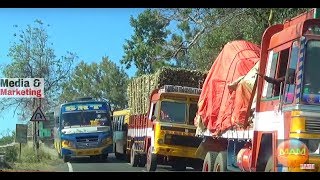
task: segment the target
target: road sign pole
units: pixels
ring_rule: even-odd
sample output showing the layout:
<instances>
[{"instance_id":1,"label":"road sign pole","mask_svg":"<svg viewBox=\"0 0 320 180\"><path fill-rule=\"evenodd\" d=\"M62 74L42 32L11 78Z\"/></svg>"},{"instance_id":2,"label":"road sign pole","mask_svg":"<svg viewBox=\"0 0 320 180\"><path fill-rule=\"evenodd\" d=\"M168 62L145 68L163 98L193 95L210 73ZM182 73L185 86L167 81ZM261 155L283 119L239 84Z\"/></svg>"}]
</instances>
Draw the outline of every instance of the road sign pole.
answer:
<instances>
[{"instance_id":1,"label":"road sign pole","mask_svg":"<svg viewBox=\"0 0 320 180\"><path fill-rule=\"evenodd\" d=\"M46 118L44 114L41 109L41 99L39 99L39 105L33 114L30 121L34 121L34 143L36 155L36 156L39 161L39 157L40 137L40 130L39 121L46 121Z\"/></svg>"},{"instance_id":2,"label":"road sign pole","mask_svg":"<svg viewBox=\"0 0 320 180\"><path fill-rule=\"evenodd\" d=\"M37 140L36 133L36 123L34 120L33 125L33 145L35 151L36 149L36 138Z\"/></svg>"},{"instance_id":3,"label":"road sign pole","mask_svg":"<svg viewBox=\"0 0 320 180\"><path fill-rule=\"evenodd\" d=\"M37 130L36 135L37 139L36 144L36 155L38 162L39 160L39 121L36 122L37 126Z\"/></svg>"},{"instance_id":4,"label":"road sign pole","mask_svg":"<svg viewBox=\"0 0 320 180\"><path fill-rule=\"evenodd\" d=\"M37 158L39 161L39 152L40 140L39 142L40 138L40 130L39 121L37 121L37 127L38 125L37 132ZM39 105L40 109L42 109L41 104L41 96L39 99ZM44 116L43 114L42 116Z\"/></svg>"}]
</instances>

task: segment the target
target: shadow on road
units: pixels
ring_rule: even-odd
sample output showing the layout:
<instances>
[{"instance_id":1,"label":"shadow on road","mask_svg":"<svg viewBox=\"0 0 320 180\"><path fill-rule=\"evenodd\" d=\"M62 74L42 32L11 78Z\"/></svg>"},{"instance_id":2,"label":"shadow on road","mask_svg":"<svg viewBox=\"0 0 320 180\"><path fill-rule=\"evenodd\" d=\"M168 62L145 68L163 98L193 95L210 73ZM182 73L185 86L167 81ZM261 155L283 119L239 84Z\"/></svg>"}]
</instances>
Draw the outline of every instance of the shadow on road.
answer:
<instances>
[{"instance_id":1,"label":"shadow on road","mask_svg":"<svg viewBox=\"0 0 320 180\"><path fill-rule=\"evenodd\" d=\"M115 158L115 156L111 155L109 155L107 159L101 159L99 158L86 156L82 157L72 157L69 162L72 163L127 163L127 161L125 160L120 160Z\"/></svg>"},{"instance_id":2,"label":"shadow on road","mask_svg":"<svg viewBox=\"0 0 320 180\"><path fill-rule=\"evenodd\" d=\"M194 170L194 169L190 167L191 168L187 167L186 170L182 171L178 171L174 170L171 166L161 166L161 169L164 169L168 171L179 172L196 172L196 170Z\"/></svg>"}]
</instances>

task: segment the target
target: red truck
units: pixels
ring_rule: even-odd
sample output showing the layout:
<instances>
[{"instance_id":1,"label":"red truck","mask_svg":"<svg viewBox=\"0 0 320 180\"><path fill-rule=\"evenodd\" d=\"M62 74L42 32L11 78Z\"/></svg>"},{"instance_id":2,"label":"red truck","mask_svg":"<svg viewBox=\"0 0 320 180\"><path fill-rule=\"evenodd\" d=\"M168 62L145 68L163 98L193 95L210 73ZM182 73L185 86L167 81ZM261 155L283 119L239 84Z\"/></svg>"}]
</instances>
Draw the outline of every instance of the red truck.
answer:
<instances>
[{"instance_id":1,"label":"red truck","mask_svg":"<svg viewBox=\"0 0 320 180\"><path fill-rule=\"evenodd\" d=\"M196 156L204 160L203 171L244 171L249 172L264 171L291 172L320 171L320 85L319 81L320 73L319 69L320 65L320 20L317 16L317 9L312 9L281 24L273 25L266 29L262 37L261 47L245 41L235 41L226 45L212 66L204 83L198 104L198 112L194 122L198 128L197 135L202 136L203 140L197 150ZM276 79L284 76L284 81L273 82L269 79Z\"/></svg>"}]
</instances>

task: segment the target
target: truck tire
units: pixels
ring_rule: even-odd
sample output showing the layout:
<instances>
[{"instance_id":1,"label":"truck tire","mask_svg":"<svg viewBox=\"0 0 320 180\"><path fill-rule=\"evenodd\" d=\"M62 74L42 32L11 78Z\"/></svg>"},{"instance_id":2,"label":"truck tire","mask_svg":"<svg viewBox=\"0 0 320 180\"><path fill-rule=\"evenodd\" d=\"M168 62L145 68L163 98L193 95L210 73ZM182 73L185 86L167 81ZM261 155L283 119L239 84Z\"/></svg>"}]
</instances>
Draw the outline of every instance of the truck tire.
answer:
<instances>
[{"instance_id":1,"label":"truck tire","mask_svg":"<svg viewBox=\"0 0 320 180\"><path fill-rule=\"evenodd\" d=\"M227 170L227 152L225 151L221 151L216 158L214 165L214 167L213 171L216 172L226 172Z\"/></svg>"},{"instance_id":2,"label":"truck tire","mask_svg":"<svg viewBox=\"0 0 320 180\"><path fill-rule=\"evenodd\" d=\"M217 152L210 151L208 152L207 153L204 160L202 168L202 172L213 172L214 166L215 161L218 154Z\"/></svg>"},{"instance_id":3,"label":"truck tire","mask_svg":"<svg viewBox=\"0 0 320 180\"><path fill-rule=\"evenodd\" d=\"M131 159L131 149L129 153L129 150L127 153L126 151L125 158L126 162L130 163Z\"/></svg>"},{"instance_id":4,"label":"truck tire","mask_svg":"<svg viewBox=\"0 0 320 180\"><path fill-rule=\"evenodd\" d=\"M136 144L134 143L131 148L130 155L130 165L133 167L137 167L139 160L139 156L135 149Z\"/></svg>"},{"instance_id":5,"label":"truck tire","mask_svg":"<svg viewBox=\"0 0 320 180\"><path fill-rule=\"evenodd\" d=\"M146 167L148 172L153 171L155 171L157 167L157 155L153 153L152 152L152 148L151 145L148 149L147 156L147 160Z\"/></svg>"},{"instance_id":6,"label":"truck tire","mask_svg":"<svg viewBox=\"0 0 320 180\"><path fill-rule=\"evenodd\" d=\"M145 167L147 160L147 158L145 154L140 154L139 159L139 161L138 166L141 167Z\"/></svg>"},{"instance_id":7,"label":"truck tire","mask_svg":"<svg viewBox=\"0 0 320 180\"><path fill-rule=\"evenodd\" d=\"M273 169L274 164L273 159L271 156L268 160L268 161L265 168L265 172L274 172L274 167Z\"/></svg>"}]
</instances>

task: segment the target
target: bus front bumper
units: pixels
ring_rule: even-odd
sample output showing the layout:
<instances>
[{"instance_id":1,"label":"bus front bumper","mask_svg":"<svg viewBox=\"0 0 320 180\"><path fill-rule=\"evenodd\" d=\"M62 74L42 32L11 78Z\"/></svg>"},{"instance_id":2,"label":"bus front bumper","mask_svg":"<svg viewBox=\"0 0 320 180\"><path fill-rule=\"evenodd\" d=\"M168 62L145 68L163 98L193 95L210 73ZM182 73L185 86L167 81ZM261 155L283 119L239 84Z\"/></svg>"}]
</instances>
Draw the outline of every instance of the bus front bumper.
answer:
<instances>
[{"instance_id":1,"label":"bus front bumper","mask_svg":"<svg viewBox=\"0 0 320 180\"><path fill-rule=\"evenodd\" d=\"M113 152L113 148L112 143L111 144L105 145L101 147L95 148L82 149L68 148L62 148L62 155L71 156L88 156L101 155L111 153Z\"/></svg>"}]
</instances>

